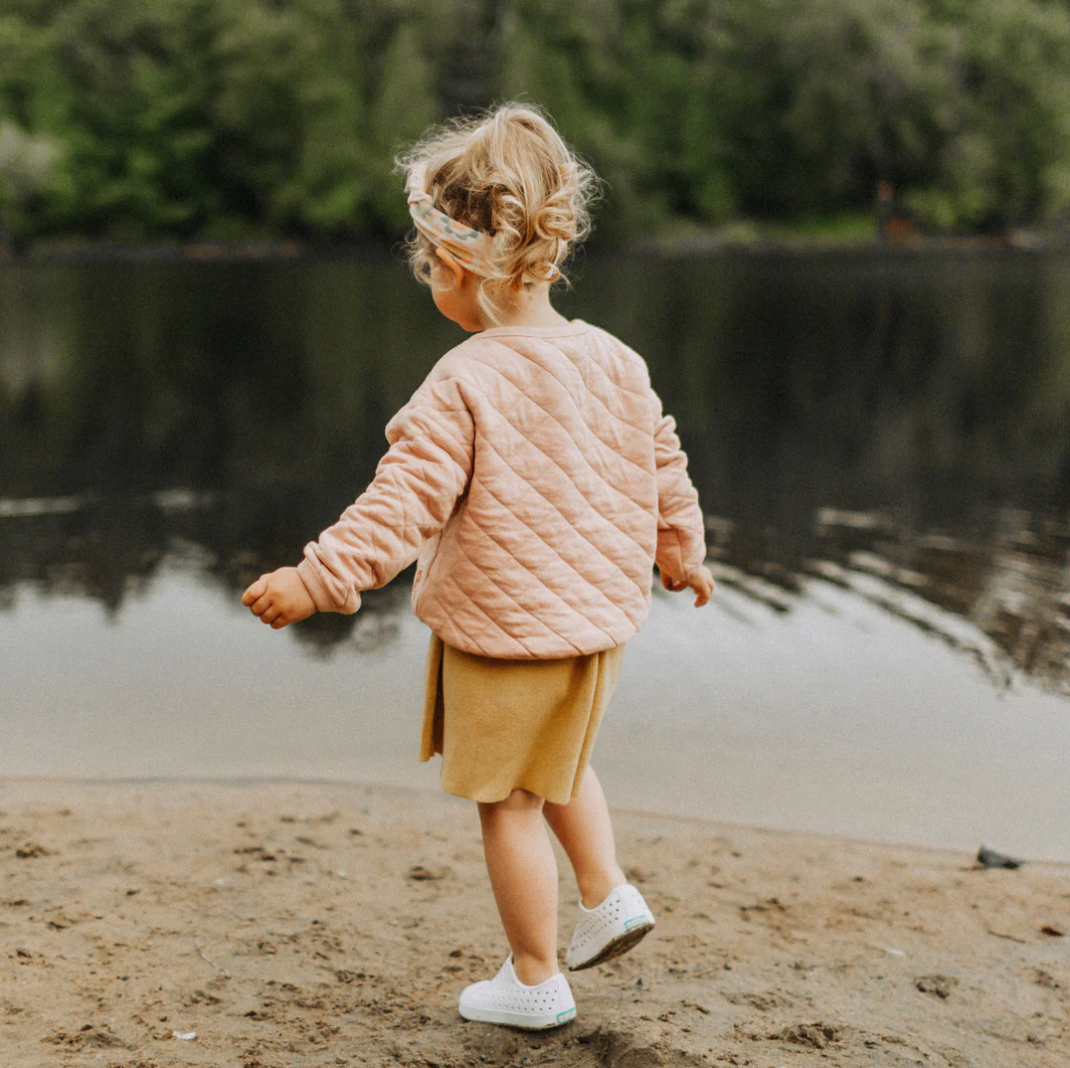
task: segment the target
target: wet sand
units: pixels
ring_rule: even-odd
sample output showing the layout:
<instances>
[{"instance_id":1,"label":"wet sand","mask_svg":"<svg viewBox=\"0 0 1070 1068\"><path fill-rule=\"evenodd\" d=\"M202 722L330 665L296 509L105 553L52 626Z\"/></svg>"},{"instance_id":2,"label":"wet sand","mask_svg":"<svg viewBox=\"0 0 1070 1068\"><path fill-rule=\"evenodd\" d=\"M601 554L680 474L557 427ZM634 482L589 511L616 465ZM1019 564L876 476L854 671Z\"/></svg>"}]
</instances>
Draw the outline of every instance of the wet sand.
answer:
<instances>
[{"instance_id":1,"label":"wet sand","mask_svg":"<svg viewBox=\"0 0 1070 1068\"><path fill-rule=\"evenodd\" d=\"M0 991L0 1065L33 1068L86 1063L141 1068L173 1066L478 1066L833 1065L1065 1066L1070 1060L1070 864L1036 863L1014 870L975 870L969 854L614 811L620 860L655 911L658 926L634 951L608 964L569 976L579 1010L574 1023L539 1034L465 1021L456 1012L457 995L465 984L494 974L507 952L485 871L475 805L439 792L328 783L0 779L0 919L5 965ZM559 942L562 961L574 918L576 890L564 854L555 843L561 873Z\"/></svg>"}]
</instances>

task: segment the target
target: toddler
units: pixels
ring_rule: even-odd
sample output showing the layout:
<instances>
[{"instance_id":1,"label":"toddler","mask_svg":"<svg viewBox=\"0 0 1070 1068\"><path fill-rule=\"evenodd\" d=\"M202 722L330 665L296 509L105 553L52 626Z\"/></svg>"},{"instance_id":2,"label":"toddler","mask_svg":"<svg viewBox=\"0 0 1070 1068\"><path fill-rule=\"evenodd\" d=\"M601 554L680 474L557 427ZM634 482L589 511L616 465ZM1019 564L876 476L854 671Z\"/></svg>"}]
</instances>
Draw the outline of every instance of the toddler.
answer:
<instances>
[{"instance_id":1,"label":"toddler","mask_svg":"<svg viewBox=\"0 0 1070 1068\"><path fill-rule=\"evenodd\" d=\"M467 1019L531 1029L553 1028L576 1017L575 1001L557 958L557 869L544 818L568 855L579 886L577 922L565 962L571 971L592 967L631 949L656 923L649 907L618 865L607 802L589 761L600 720L619 676L623 647L648 617L654 563L666 589L695 591L697 607L707 603L715 583L707 567L703 518L672 417L664 414L643 358L605 330L554 311L549 298L571 248L586 235L597 180L537 107L510 104L433 129L401 158L415 231L407 247L413 271L429 287L438 310L472 335L444 355L385 429L389 446L370 485L330 528L305 546L300 564L263 575L246 590L241 601L275 630L321 611L355 613L363 590L380 587L416 560L411 608L431 629L420 760L440 754L443 790L477 801L488 873L510 950L497 975L465 987L458 1010Z\"/></svg>"}]
</instances>

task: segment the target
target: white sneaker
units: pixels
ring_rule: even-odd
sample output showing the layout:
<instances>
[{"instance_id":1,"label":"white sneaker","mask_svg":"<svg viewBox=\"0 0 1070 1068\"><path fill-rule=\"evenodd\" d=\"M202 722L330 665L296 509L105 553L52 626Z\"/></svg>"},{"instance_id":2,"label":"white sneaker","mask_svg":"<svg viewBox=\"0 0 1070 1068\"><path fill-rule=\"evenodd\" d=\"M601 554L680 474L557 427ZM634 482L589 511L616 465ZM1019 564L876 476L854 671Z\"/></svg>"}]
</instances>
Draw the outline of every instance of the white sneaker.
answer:
<instances>
[{"instance_id":1,"label":"white sneaker","mask_svg":"<svg viewBox=\"0 0 1070 1068\"><path fill-rule=\"evenodd\" d=\"M532 1030L555 1028L576 1018L576 1007L570 986L563 973L558 972L540 984L529 986L520 982L516 975L510 953L496 976L490 980L483 980L469 985L459 995L458 1010L465 1019L512 1026Z\"/></svg>"},{"instance_id":2,"label":"white sneaker","mask_svg":"<svg viewBox=\"0 0 1070 1068\"><path fill-rule=\"evenodd\" d=\"M654 917L638 889L633 884L623 884L610 892L601 904L592 909L587 909L579 901L579 916L566 959L569 969L575 971L601 964L630 950L651 930L655 923Z\"/></svg>"}]
</instances>

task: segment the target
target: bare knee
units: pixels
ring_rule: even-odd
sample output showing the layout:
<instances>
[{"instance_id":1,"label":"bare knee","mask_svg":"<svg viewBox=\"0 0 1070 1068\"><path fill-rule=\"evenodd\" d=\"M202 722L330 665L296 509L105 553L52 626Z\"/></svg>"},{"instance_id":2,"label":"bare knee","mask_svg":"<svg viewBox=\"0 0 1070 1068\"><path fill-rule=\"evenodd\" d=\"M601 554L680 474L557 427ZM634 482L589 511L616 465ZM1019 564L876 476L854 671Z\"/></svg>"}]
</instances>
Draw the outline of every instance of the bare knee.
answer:
<instances>
[{"instance_id":1,"label":"bare knee","mask_svg":"<svg viewBox=\"0 0 1070 1068\"><path fill-rule=\"evenodd\" d=\"M544 812L549 815L566 810L578 799L579 791L571 795L568 802L562 803L557 803L546 800L544 804Z\"/></svg>"},{"instance_id":2,"label":"bare knee","mask_svg":"<svg viewBox=\"0 0 1070 1068\"><path fill-rule=\"evenodd\" d=\"M564 803L545 802L544 811L548 818L552 818L559 813L567 810L576 802L574 811L582 807L590 799L592 786L598 782L594 778L593 770L588 766L568 801ZM581 794L584 795L584 800L580 800Z\"/></svg>"},{"instance_id":3,"label":"bare knee","mask_svg":"<svg viewBox=\"0 0 1070 1068\"><path fill-rule=\"evenodd\" d=\"M508 797L496 802L478 802L481 817L492 817L500 812L523 811L541 811L545 802L543 798L521 787L512 791Z\"/></svg>"}]
</instances>

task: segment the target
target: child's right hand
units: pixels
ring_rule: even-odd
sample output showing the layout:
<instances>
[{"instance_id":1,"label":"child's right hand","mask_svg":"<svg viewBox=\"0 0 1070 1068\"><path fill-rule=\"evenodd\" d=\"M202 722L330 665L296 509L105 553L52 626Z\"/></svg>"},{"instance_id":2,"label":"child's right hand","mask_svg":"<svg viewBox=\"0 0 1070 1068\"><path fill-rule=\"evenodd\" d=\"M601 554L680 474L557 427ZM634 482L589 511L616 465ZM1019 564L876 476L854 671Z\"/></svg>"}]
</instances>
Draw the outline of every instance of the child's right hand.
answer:
<instances>
[{"instance_id":1,"label":"child's right hand","mask_svg":"<svg viewBox=\"0 0 1070 1068\"><path fill-rule=\"evenodd\" d=\"M677 580L670 577L665 571L661 571L663 586L674 593L689 587L698 594L694 607L700 607L706 604L709 600L715 585L715 581L708 567L703 566L692 575L689 581Z\"/></svg>"},{"instance_id":2,"label":"child's right hand","mask_svg":"<svg viewBox=\"0 0 1070 1068\"><path fill-rule=\"evenodd\" d=\"M295 567L284 567L263 575L246 589L242 597L242 604L250 608L252 613L274 629L280 629L292 623L307 618L316 612L316 606L304 583Z\"/></svg>"}]
</instances>

